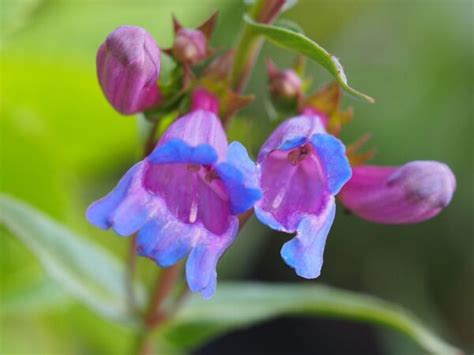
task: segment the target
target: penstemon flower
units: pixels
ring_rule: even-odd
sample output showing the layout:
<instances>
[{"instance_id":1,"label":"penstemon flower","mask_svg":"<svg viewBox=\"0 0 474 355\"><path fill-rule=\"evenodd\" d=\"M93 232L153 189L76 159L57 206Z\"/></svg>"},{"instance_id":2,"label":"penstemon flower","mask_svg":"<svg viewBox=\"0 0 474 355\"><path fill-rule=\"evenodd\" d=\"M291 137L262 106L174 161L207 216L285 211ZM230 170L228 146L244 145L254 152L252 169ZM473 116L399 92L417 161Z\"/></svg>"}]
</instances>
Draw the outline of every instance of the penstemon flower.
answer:
<instances>
[{"instance_id":1,"label":"penstemon flower","mask_svg":"<svg viewBox=\"0 0 474 355\"><path fill-rule=\"evenodd\" d=\"M258 159L261 169L261 177L260 182L264 197L255 205L255 213L259 220L273 229L296 234L294 238L284 244L281 250L281 254L285 262L296 270L297 274L305 278L315 278L319 276L322 267L324 246L335 215L335 196L351 176L351 169L345 154L345 148L342 142L333 136L327 134L319 116L314 114L306 114L286 120L273 132L261 148Z\"/></svg>"},{"instance_id":2,"label":"penstemon flower","mask_svg":"<svg viewBox=\"0 0 474 355\"><path fill-rule=\"evenodd\" d=\"M137 254L153 259L161 267L170 267L189 254L186 265L186 276L190 289L194 292L199 292L206 298L211 297L216 287L216 266L220 257L235 239L240 224L236 215L250 209L262 195L258 186L258 169L248 156L245 148L238 142L228 144L226 136L216 112L217 100L205 91L199 90L194 93L192 111L172 124L161 138L152 153L129 170L110 194L90 206L87 212L89 222L103 229L113 228L119 235L127 236L137 232Z\"/></svg>"},{"instance_id":3,"label":"penstemon flower","mask_svg":"<svg viewBox=\"0 0 474 355\"><path fill-rule=\"evenodd\" d=\"M456 187L456 181L454 175L447 165L434 161L414 161L399 167L359 166L354 168L352 178L344 187L339 196L341 201L349 211L367 220L378 223L393 224L417 223L434 217L449 204Z\"/></svg>"},{"instance_id":4,"label":"penstemon flower","mask_svg":"<svg viewBox=\"0 0 474 355\"><path fill-rule=\"evenodd\" d=\"M142 28L134 26L122 26L113 31L99 49L97 55L97 74L101 88L109 102L118 112L128 115L144 111L158 104L161 98L157 83L160 70L160 50L152 36Z\"/></svg>"}]
</instances>

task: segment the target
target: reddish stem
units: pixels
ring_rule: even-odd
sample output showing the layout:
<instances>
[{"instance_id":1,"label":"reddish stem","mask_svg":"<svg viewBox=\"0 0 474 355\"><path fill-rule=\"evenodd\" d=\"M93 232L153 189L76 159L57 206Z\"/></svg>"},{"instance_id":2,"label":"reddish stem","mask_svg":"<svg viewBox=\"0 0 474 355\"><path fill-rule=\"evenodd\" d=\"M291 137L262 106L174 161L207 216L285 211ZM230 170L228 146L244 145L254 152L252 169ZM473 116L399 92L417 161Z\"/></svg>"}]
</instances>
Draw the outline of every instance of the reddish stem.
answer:
<instances>
[{"instance_id":1,"label":"reddish stem","mask_svg":"<svg viewBox=\"0 0 474 355\"><path fill-rule=\"evenodd\" d=\"M128 268L127 269L125 279L126 277L126 287L128 302L129 307L131 312L136 313L138 312L135 295L134 288L134 280L136 269L136 239L137 235L135 233L131 238L129 245L127 260L127 264Z\"/></svg>"},{"instance_id":2,"label":"reddish stem","mask_svg":"<svg viewBox=\"0 0 474 355\"><path fill-rule=\"evenodd\" d=\"M155 289L153 293L145 320L145 325L151 329L156 328L163 320L167 319L166 314L161 308L163 303L173 290L176 282L180 274L182 264L178 263L168 268L162 270L157 281Z\"/></svg>"}]
</instances>

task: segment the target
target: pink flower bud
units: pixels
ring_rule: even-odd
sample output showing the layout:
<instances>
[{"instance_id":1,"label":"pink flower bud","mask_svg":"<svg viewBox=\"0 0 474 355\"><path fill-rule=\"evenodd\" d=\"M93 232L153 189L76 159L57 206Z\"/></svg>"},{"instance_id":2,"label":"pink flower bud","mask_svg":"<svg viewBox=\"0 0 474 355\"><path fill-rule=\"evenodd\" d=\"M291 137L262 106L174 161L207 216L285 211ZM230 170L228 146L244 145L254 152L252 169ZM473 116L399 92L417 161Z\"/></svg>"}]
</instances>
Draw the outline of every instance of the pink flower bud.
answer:
<instances>
[{"instance_id":1,"label":"pink flower bud","mask_svg":"<svg viewBox=\"0 0 474 355\"><path fill-rule=\"evenodd\" d=\"M270 92L274 98L279 99L285 99L285 100L298 98L302 92L302 81L295 71L290 69L288 69L276 73L270 77L270 81L269 88Z\"/></svg>"},{"instance_id":2,"label":"pink flower bud","mask_svg":"<svg viewBox=\"0 0 474 355\"><path fill-rule=\"evenodd\" d=\"M173 44L172 52L175 57L179 61L183 63L195 64L207 58L208 56L208 45L206 37L203 32L199 30L195 30L183 28L180 28L176 34L175 40Z\"/></svg>"},{"instance_id":3,"label":"pink flower bud","mask_svg":"<svg viewBox=\"0 0 474 355\"><path fill-rule=\"evenodd\" d=\"M200 110L204 110L212 112L218 115L219 109L219 101L217 97L208 91L202 88L199 88L193 91L192 98L191 111Z\"/></svg>"},{"instance_id":4,"label":"pink flower bud","mask_svg":"<svg viewBox=\"0 0 474 355\"><path fill-rule=\"evenodd\" d=\"M157 84L160 68L160 51L152 36L142 28L133 26L122 26L113 31L99 48L96 59L97 65L97 73L100 85L106 97L112 106L119 112L127 115L144 111L158 104L161 98Z\"/></svg>"},{"instance_id":5,"label":"pink flower bud","mask_svg":"<svg viewBox=\"0 0 474 355\"><path fill-rule=\"evenodd\" d=\"M369 221L386 224L396 224L417 223L431 218L435 216L450 203L453 194L456 188L456 182L455 177L449 167L442 163L434 161L414 161L399 167L387 167L365 166L354 167L352 178L344 187L339 196L343 204L353 213Z\"/></svg>"}]
</instances>

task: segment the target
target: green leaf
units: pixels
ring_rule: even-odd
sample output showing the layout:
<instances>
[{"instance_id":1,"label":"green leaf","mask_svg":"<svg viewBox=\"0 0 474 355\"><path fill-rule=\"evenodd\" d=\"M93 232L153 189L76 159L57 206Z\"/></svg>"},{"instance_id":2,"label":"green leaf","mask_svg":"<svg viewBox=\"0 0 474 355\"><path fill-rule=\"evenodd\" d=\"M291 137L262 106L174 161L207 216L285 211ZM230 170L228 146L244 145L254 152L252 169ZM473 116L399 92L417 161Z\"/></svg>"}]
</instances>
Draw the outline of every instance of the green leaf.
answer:
<instances>
[{"instance_id":1,"label":"green leaf","mask_svg":"<svg viewBox=\"0 0 474 355\"><path fill-rule=\"evenodd\" d=\"M351 95L362 99L370 103L374 102L373 98L354 89L348 85L348 82L342 66L338 59L333 55L328 52L318 44L303 34L291 30L286 28L258 23L253 20L248 15L244 15L244 20L254 32L264 36L270 41L277 45L300 54L302 54L315 61L324 67L333 75L344 90Z\"/></svg>"},{"instance_id":2,"label":"green leaf","mask_svg":"<svg viewBox=\"0 0 474 355\"><path fill-rule=\"evenodd\" d=\"M161 335L165 339L179 346L194 346L220 334L272 318L284 315L322 316L340 318L385 326L394 330L404 333L426 351L432 354L448 355L461 354L459 350L446 343L427 329L413 316L408 312L397 306L373 297L319 285L284 284L272 285L245 283L220 283L217 292L211 301L204 300L198 295L192 295Z\"/></svg>"},{"instance_id":3,"label":"green leaf","mask_svg":"<svg viewBox=\"0 0 474 355\"><path fill-rule=\"evenodd\" d=\"M286 0L284 5L283 6L281 11L282 13L287 11L294 7L298 2L298 0ZM244 0L244 3L249 6L255 4L256 0Z\"/></svg>"},{"instance_id":4,"label":"green leaf","mask_svg":"<svg viewBox=\"0 0 474 355\"><path fill-rule=\"evenodd\" d=\"M0 13L0 21L2 24L2 29L0 32L0 49L4 44L5 40L15 33L21 30L25 26L26 26L32 15L44 2L44 0L29 0L15 1L6 1L2 2L2 10Z\"/></svg>"},{"instance_id":5,"label":"green leaf","mask_svg":"<svg viewBox=\"0 0 474 355\"><path fill-rule=\"evenodd\" d=\"M283 28L293 32L304 34L305 33L304 30L297 22L290 20L282 18L283 19L278 19L275 24L275 26Z\"/></svg>"},{"instance_id":6,"label":"green leaf","mask_svg":"<svg viewBox=\"0 0 474 355\"><path fill-rule=\"evenodd\" d=\"M11 290L3 291L1 297L0 315L3 316L7 315L18 316L18 314L22 314L43 313L55 309L62 308L70 303L71 303L71 297L64 292L58 285L51 280L43 276L41 279L37 280L15 287L15 290Z\"/></svg>"},{"instance_id":7,"label":"green leaf","mask_svg":"<svg viewBox=\"0 0 474 355\"><path fill-rule=\"evenodd\" d=\"M105 250L73 232L37 210L15 199L4 194L0 194L0 222L25 244L38 259L51 278L62 286L70 294L98 313L110 319L126 322L134 322L133 318L126 303L126 292L123 275L124 270L119 261ZM143 301L143 289L137 285L138 299Z\"/></svg>"}]
</instances>

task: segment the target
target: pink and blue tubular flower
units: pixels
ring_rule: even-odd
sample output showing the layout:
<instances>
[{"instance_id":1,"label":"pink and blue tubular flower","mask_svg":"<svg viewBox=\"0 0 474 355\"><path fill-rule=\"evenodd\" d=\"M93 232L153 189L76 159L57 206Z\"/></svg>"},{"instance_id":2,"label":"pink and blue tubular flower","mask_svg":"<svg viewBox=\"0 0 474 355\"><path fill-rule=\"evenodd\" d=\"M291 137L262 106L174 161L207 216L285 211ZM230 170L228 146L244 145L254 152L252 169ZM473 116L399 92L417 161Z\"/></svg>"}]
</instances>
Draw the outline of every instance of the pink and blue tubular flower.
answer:
<instances>
[{"instance_id":1,"label":"pink and blue tubular flower","mask_svg":"<svg viewBox=\"0 0 474 355\"><path fill-rule=\"evenodd\" d=\"M299 276L309 279L319 277L323 261L323 254L326 240L335 216L335 196L351 176L351 168L347 159L343 143L332 135L327 134L320 117L315 114L304 114L285 121L274 131L261 148L258 159L261 170L260 184L264 197L255 204L255 212L258 219L263 223L274 229L288 233L296 233L295 237L282 246L281 255L285 262L294 269Z\"/></svg>"},{"instance_id":2,"label":"pink and blue tubular flower","mask_svg":"<svg viewBox=\"0 0 474 355\"><path fill-rule=\"evenodd\" d=\"M197 92L194 97L193 110L173 123L161 138L151 154L131 168L123 177L113 191L90 206L87 212L89 222L103 229L113 228L120 236L128 236L138 232L136 243L138 254L152 259L162 267L172 266L187 256L186 276L190 289L194 292L199 292L206 298L211 297L216 289L216 266L220 257L236 238L239 226L237 215L251 208L261 196L258 180L258 169L250 159L245 148L238 142L228 144L225 132L215 112L217 105L211 105L202 92Z\"/></svg>"}]
</instances>

